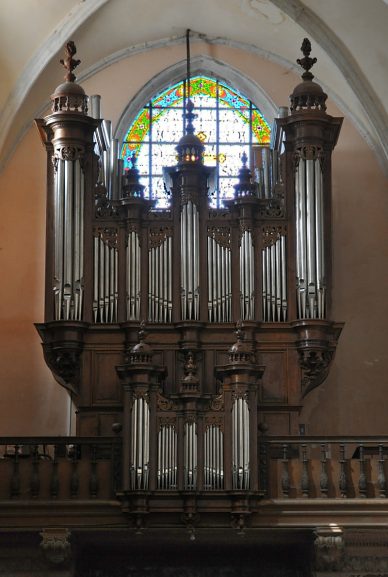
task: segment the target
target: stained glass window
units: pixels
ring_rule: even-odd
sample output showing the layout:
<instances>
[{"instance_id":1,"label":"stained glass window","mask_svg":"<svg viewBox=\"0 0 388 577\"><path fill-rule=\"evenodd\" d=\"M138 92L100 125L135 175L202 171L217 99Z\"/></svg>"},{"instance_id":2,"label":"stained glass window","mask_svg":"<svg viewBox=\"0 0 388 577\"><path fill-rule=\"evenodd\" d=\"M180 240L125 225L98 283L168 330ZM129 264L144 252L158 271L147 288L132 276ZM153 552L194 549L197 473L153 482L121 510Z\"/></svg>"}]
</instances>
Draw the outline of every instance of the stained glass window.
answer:
<instances>
[{"instance_id":1,"label":"stained glass window","mask_svg":"<svg viewBox=\"0 0 388 577\"><path fill-rule=\"evenodd\" d=\"M203 76L192 77L190 84L190 96L197 116L194 122L195 132L205 145L204 164L216 167L215 191L211 203L214 207L222 206L223 199L232 197L241 163L241 157L244 151L248 155L253 144L270 144L270 127L258 108L238 91L215 79ZM141 182L145 187L145 195L149 198L157 200L157 206L162 207L168 204L162 173L163 167L176 165L176 145L184 133L184 103L186 99L186 82L182 81L167 89L150 100L138 114L126 134L121 153L125 168L131 168L131 159L134 153L141 178Z\"/></svg>"}]
</instances>

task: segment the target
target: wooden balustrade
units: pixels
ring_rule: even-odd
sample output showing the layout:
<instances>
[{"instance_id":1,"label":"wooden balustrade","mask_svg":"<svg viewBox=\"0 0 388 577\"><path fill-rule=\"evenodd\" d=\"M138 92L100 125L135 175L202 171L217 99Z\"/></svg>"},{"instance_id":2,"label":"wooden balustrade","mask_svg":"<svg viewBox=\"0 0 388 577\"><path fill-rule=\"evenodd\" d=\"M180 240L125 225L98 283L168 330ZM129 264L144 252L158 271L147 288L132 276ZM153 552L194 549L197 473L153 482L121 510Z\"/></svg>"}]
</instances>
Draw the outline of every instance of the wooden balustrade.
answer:
<instances>
[{"instance_id":1,"label":"wooden balustrade","mask_svg":"<svg viewBox=\"0 0 388 577\"><path fill-rule=\"evenodd\" d=\"M304 499L329 498L335 499L368 498L386 498L386 478L388 447L388 437L327 437L275 437L261 438L259 442L260 454L266 455L265 468L261 472L261 477L266 477L265 482L261 484L265 496L272 498Z\"/></svg>"},{"instance_id":2,"label":"wooden balustrade","mask_svg":"<svg viewBox=\"0 0 388 577\"><path fill-rule=\"evenodd\" d=\"M0 439L0 500L32 500L111 499L119 489L121 484L121 439L109 437L104 438L66 437L40 437L4 438Z\"/></svg>"},{"instance_id":3,"label":"wooden balustrade","mask_svg":"<svg viewBox=\"0 0 388 577\"><path fill-rule=\"evenodd\" d=\"M270 437L260 436L258 444L258 492L251 489L246 490L246 494L257 494L265 499L316 499L320 498L345 499L385 498L387 494L387 473L388 437ZM17 437L4 438L0 439L0 500L77 500L113 499L123 489L121 481L123 472L121 438L113 437ZM165 463L158 462L157 467L150 470L150 476L155 475L155 480L145 492L151 496L165 493L167 488L169 496L182 490L177 480L185 478L180 472L186 466L179 458L179 444L184 441L177 437L176 458ZM199 483L194 491L219 494L227 490L218 481L214 483ZM229 459L225 459L225 469L221 472L226 479L232 475ZM207 469L198 478L206 479ZM173 480L171 484L166 481L169 474ZM227 456L228 452L225 446L222 453ZM167 477L162 479L164 469ZM175 468L172 474L168 468Z\"/></svg>"}]
</instances>

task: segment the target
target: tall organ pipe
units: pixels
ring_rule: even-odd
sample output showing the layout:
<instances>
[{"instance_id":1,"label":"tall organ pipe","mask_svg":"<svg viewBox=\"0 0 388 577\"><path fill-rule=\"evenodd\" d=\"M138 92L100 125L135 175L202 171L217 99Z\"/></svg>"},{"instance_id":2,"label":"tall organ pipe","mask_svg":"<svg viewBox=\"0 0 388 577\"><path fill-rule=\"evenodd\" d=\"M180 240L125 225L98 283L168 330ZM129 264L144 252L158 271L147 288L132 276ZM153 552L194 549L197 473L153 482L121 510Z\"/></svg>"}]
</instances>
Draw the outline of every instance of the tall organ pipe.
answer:
<instances>
[{"instance_id":1,"label":"tall organ pipe","mask_svg":"<svg viewBox=\"0 0 388 577\"><path fill-rule=\"evenodd\" d=\"M254 316L254 251L253 247L252 234L250 230L247 230L242 233L240 248L240 311L242 320L253 320Z\"/></svg>"},{"instance_id":2,"label":"tall organ pipe","mask_svg":"<svg viewBox=\"0 0 388 577\"><path fill-rule=\"evenodd\" d=\"M199 221L197 207L190 200L182 206L181 215L181 295L182 319L187 320L199 320Z\"/></svg>"},{"instance_id":3,"label":"tall organ pipe","mask_svg":"<svg viewBox=\"0 0 388 577\"><path fill-rule=\"evenodd\" d=\"M126 287L127 309L127 320L139 320L140 316L140 247L139 236L136 231L130 231L128 235L126 254Z\"/></svg>"}]
</instances>

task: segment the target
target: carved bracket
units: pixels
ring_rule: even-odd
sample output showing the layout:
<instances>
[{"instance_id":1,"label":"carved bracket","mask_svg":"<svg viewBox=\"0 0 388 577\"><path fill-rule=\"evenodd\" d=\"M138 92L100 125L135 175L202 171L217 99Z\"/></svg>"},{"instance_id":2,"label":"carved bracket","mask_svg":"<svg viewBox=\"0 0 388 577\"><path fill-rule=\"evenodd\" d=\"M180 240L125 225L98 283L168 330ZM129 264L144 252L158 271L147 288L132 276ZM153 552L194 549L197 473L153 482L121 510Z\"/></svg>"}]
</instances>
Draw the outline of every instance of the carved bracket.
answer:
<instances>
[{"instance_id":1,"label":"carved bracket","mask_svg":"<svg viewBox=\"0 0 388 577\"><path fill-rule=\"evenodd\" d=\"M314 319L307 321L304 320L293 323L298 333L299 339L296 343L296 347L299 354L299 362L302 374L301 383L302 395L303 397L316 387L322 384L328 375L331 364L333 360L337 344L342 328L342 324Z\"/></svg>"},{"instance_id":2,"label":"carved bracket","mask_svg":"<svg viewBox=\"0 0 388 577\"><path fill-rule=\"evenodd\" d=\"M53 322L42 324L37 324L36 327L42 339L44 356L46 362L58 383L77 395L80 378L81 364L81 356L83 349L83 336L88 324L83 322L71 321L53 321Z\"/></svg>"},{"instance_id":3,"label":"carved bracket","mask_svg":"<svg viewBox=\"0 0 388 577\"><path fill-rule=\"evenodd\" d=\"M315 532L314 550L315 554L315 568L319 571L333 571L340 570L343 564L344 552L345 546L342 531L339 527L335 532L326 528L318 528Z\"/></svg>"},{"instance_id":4,"label":"carved bracket","mask_svg":"<svg viewBox=\"0 0 388 577\"><path fill-rule=\"evenodd\" d=\"M328 375L330 365L334 356L334 351L330 350L325 350L308 348L306 349L299 350L299 354L300 366L302 370L302 378L301 382L303 394L303 397L314 388L322 384Z\"/></svg>"},{"instance_id":5,"label":"carved bracket","mask_svg":"<svg viewBox=\"0 0 388 577\"><path fill-rule=\"evenodd\" d=\"M71 557L71 546L69 540L71 534L69 530L60 528L54 529L44 529L40 534L42 539L40 547L48 561L53 564L58 565L63 564L69 561Z\"/></svg>"}]
</instances>

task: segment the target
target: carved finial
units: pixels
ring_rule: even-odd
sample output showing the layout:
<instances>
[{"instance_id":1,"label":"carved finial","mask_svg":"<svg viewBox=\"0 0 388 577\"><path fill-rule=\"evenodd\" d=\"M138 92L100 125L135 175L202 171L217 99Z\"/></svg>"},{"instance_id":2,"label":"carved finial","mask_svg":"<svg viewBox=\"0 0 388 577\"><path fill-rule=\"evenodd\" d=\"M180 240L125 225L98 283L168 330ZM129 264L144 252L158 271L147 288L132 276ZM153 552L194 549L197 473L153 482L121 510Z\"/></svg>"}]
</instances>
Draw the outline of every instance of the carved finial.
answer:
<instances>
[{"instance_id":1,"label":"carved finial","mask_svg":"<svg viewBox=\"0 0 388 577\"><path fill-rule=\"evenodd\" d=\"M65 55L66 55L65 59L61 59L60 62L64 67L67 71L67 72L64 78L66 82L74 82L77 77L73 74L73 70L79 65L81 61L77 59L73 59L73 57L77 52L75 44L73 41L69 41L65 47Z\"/></svg>"},{"instance_id":2,"label":"carved finial","mask_svg":"<svg viewBox=\"0 0 388 577\"><path fill-rule=\"evenodd\" d=\"M182 385L183 389L188 390L197 390L199 382L197 375L197 367L194 354L192 351L189 351L186 356L185 360L184 369L185 375L182 379Z\"/></svg>"},{"instance_id":3,"label":"carved finial","mask_svg":"<svg viewBox=\"0 0 388 577\"><path fill-rule=\"evenodd\" d=\"M146 324L144 319L140 322L138 334L139 342L142 343L143 343L146 336Z\"/></svg>"},{"instance_id":4,"label":"carved finial","mask_svg":"<svg viewBox=\"0 0 388 577\"><path fill-rule=\"evenodd\" d=\"M236 322L236 328L235 333L237 337L237 342L240 343L243 341L244 337L244 332L242 329L242 321L240 320Z\"/></svg>"},{"instance_id":5,"label":"carved finial","mask_svg":"<svg viewBox=\"0 0 388 577\"><path fill-rule=\"evenodd\" d=\"M243 165L243 168L247 169L247 164L248 158L246 152L244 151L241 156L241 160Z\"/></svg>"},{"instance_id":6,"label":"carved finial","mask_svg":"<svg viewBox=\"0 0 388 577\"><path fill-rule=\"evenodd\" d=\"M303 80L311 81L315 77L310 71L313 65L317 62L317 58L310 58L311 48L311 43L308 38L304 38L301 48L304 58L300 59L297 59L297 62L305 71L302 76Z\"/></svg>"}]
</instances>

